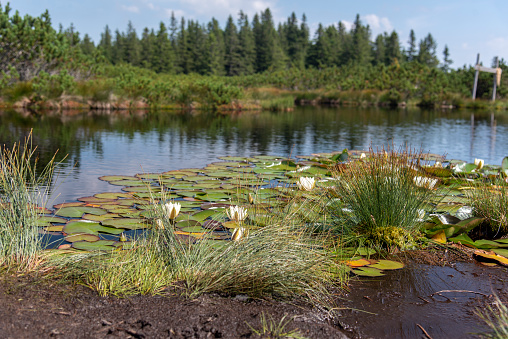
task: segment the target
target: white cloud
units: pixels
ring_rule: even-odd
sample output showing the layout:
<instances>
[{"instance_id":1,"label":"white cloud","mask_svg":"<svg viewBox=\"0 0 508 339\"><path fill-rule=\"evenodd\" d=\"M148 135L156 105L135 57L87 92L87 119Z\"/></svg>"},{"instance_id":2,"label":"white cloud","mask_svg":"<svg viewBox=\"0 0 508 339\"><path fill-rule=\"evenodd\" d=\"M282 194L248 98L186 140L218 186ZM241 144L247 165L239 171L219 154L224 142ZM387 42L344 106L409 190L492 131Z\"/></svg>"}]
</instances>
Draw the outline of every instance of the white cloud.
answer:
<instances>
[{"instance_id":1,"label":"white cloud","mask_svg":"<svg viewBox=\"0 0 508 339\"><path fill-rule=\"evenodd\" d=\"M133 13L139 13L139 9L138 7L133 5L131 6L125 6L123 5L121 6L123 10Z\"/></svg>"},{"instance_id":2,"label":"white cloud","mask_svg":"<svg viewBox=\"0 0 508 339\"><path fill-rule=\"evenodd\" d=\"M341 20L342 23L348 31L352 29L354 25L354 23L349 21L343 20Z\"/></svg>"},{"instance_id":3,"label":"white cloud","mask_svg":"<svg viewBox=\"0 0 508 339\"><path fill-rule=\"evenodd\" d=\"M384 17L380 17L374 14L369 14L364 17L366 22L370 27L374 36L385 32L389 32L393 31L393 27L388 18Z\"/></svg>"}]
</instances>

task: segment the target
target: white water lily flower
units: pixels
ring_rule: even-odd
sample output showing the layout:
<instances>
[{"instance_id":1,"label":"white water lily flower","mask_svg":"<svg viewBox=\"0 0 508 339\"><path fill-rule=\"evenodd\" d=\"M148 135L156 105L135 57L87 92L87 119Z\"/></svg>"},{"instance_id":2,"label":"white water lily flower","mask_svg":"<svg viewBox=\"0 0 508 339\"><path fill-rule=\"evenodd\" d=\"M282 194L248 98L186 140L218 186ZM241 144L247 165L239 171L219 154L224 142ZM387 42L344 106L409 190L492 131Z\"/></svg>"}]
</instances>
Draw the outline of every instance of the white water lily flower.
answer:
<instances>
[{"instance_id":1,"label":"white water lily flower","mask_svg":"<svg viewBox=\"0 0 508 339\"><path fill-rule=\"evenodd\" d=\"M302 190L309 191L311 191L315 186L315 178L311 177L300 177L299 181L297 183L298 188Z\"/></svg>"},{"instance_id":2,"label":"white water lily flower","mask_svg":"<svg viewBox=\"0 0 508 339\"><path fill-rule=\"evenodd\" d=\"M247 209L243 207L239 206L230 206L226 211L226 212L228 216L231 220L239 222L245 220L248 214L247 213Z\"/></svg>"},{"instance_id":3,"label":"white water lily flower","mask_svg":"<svg viewBox=\"0 0 508 339\"><path fill-rule=\"evenodd\" d=\"M474 162L475 165L477 165L477 169L479 169L483 168L484 164L484 160L482 159L475 159Z\"/></svg>"},{"instance_id":4,"label":"white water lily flower","mask_svg":"<svg viewBox=\"0 0 508 339\"><path fill-rule=\"evenodd\" d=\"M156 222L157 228L160 229L165 229L164 225L162 221L163 220L157 219Z\"/></svg>"},{"instance_id":5,"label":"white water lily flower","mask_svg":"<svg viewBox=\"0 0 508 339\"><path fill-rule=\"evenodd\" d=\"M237 228L233 231L231 239L234 241L239 241L239 240L247 235L246 229L242 227L238 227L240 228Z\"/></svg>"},{"instance_id":6,"label":"white water lily flower","mask_svg":"<svg viewBox=\"0 0 508 339\"><path fill-rule=\"evenodd\" d=\"M443 168L442 163L438 161L436 161L434 165L435 168Z\"/></svg>"},{"instance_id":7,"label":"white water lily flower","mask_svg":"<svg viewBox=\"0 0 508 339\"><path fill-rule=\"evenodd\" d=\"M360 158L361 159L362 159L366 158L366 154L365 153L361 153Z\"/></svg>"},{"instance_id":8,"label":"white water lily flower","mask_svg":"<svg viewBox=\"0 0 508 339\"><path fill-rule=\"evenodd\" d=\"M174 219L177 217L180 211L181 205L180 203L174 203L170 202L163 205L162 206L162 207L169 219L173 220Z\"/></svg>"},{"instance_id":9,"label":"white water lily flower","mask_svg":"<svg viewBox=\"0 0 508 339\"><path fill-rule=\"evenodd\" d=\"M420 187L424 187L430 189L434 188L438 181L437 179L434 179L426 177L417 176L413 178L413 179L416 185Z\"/></svg>"}]
</instances>

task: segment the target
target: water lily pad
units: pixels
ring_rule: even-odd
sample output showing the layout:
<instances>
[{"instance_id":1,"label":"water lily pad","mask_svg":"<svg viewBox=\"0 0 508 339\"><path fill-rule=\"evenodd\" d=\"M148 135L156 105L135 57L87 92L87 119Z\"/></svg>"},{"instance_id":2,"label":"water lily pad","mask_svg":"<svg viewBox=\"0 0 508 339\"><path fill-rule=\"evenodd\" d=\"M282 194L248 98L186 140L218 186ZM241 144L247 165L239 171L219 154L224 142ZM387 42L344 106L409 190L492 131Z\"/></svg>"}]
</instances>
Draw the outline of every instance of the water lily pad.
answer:
<instances>
[{"instance_id":1,"label":"water lily pad","mask_svg":"<svg viewBox=\"0 0 508 339\"><path fill-rule=\"evenodd\" d=\"M132 230L146 228L146 219L126 218L116 218L114 219L108 219L101 222L102 226L109 226L117 228L128 229Z\"/></svg>"},{"instance_id":2,"label":"water lily pad","mask_svg":"<svg viewBox=\"0 0 508 339\"><path fill-rule=\"evenodd\" d=\"M70 235L65 237L65 239L67 242L71 242L71 243L79 241L83 241L94 242L100 240L99 236L91 234L73 234L75 235Z\"/></svg>"},{"instance_id":3,"label":"water lily pad","mask_svg":"<svg viewBox=\"0 0 508 339\"><path fill-rule=\"evenodd\" d=\"M67 223L68 220L67 219L55 216L42 216L37 219L36 224L38 226L51 226L51 223Z\"/></svg>"},{"instance_id":4,"label":"water lily pad","mask_svg":"<svg viewBox=\"0 0 508 339\"><path fill-rule=\"evenodd\" d=\"M106 199L100 198L93 196L89 196L91 197L86 197L78 198L77 200L84 202L88 204L103 204L110 203L115 201L115 199Z\"/></svg>"},{"instance_id":5,"label":"water lily pad","mask_svg":"<svg viewBox=\"0 0 508 339\"><path fill-rule=\"evenodd\" d=\"M111 176L105 175L107 176L103 176L99 177L99 180L108 181L128 180L136 180L139 179L133 176L114 175L109 175Z\"/></svg>"},{"instance_id":6,"label":"water lily pad","mask_svg":"<svg viewBox=\"0 0 508 339\"><path fill-rule=\"evenodd\" d=\"M56 209L60 209L66 207L72 207L83 206L86 204L83 202L71 202L67 203L63 203L52 206Z\"/></svg>"},{"instance_id":7,"label":"water lily pad","mask_svg":"<svg viewBox=\"0 0 508 339\"><path fill-rule=\"evenodd\" d=\"M111 213L107 213L102 215L84 214L82 218L87 220L98 221L102 221L108 219L117 218L121 216L119 214Z\"/></svg>"},{"instance_id":8,"label":"water lily pad","mask_svg":"<svg viewBox=\"0 0 508 339\"><path fill-rule=\"evenodd\" d=\"M112 240L99 240L94 242L82 241L73 242L72 244L72 248L89 251L110 251L115 249L115 247L111 246L116 242Z\"/></svg>"},{"instance_id":9,"label":"water lily pad","mask_svg":"<svg viewBox=\"0 0 508 339\"><path fill-rule=\"evenodd\" d=\"M375 268L369 267L357 267L359 268L352 269L351 272L359 276L371 277L375 277L384 276L384 275L381 270Z\"/></svg>"},{"instance_id":10,"label":"water lily pad","mask_svg":"<svg viewBox=\"0 0 508 339\"><path fill-rule=\"evenodd\" d=\"M51 225L53 226L49 226L44 229L48 232L62 232L64 227L64 225Z\"/></svg>"},{"instance_id":11,"label":"water lily pad","mask_svg":"<svg viewBox=\"0 0 508 339\"><path fill-rule=\"evenodd\" d=\"M193 226L189 227L187 227L180 229L184 232L195 233L200 233L209 232L209 230L205 229L200 226Z\"/></svg>"},{"instance_id":12,"label":"water lily pad","mask_svg":"<svg viewBox=\"0 0 508 339\"><path fill-rule=\"evenodd\" d=\"M76 206L74 207L63 207L58 210L57 210L55 214L60 216L74 218L80 218L83 214L87 214L102 215L107 213L107 211L101 208L85 206Z\"/></svg>"},{"instance_id":13,"label":"water lily pad","mask_svg":"<svg viewBox=\"0 0 508 339\"><path fill-rule=\"evenodd\" d=\"M189 219L187 220L183 220L176 223L176 227L181 229L191 227L197 227L201 228L201 223L195 220Z\"/></svg>"},{"instance_id":14,"label":"water lily pad","mask_svg":"<svg viewBox=\"0 0 508 339\"><path fill-rule=\"evenodd\" d=\"M63 232L67 234L92 234L96 235L99 233L120 234L125 230L112 227L107 227L103 226L99 223L86 220L74 220L76 221L71 221L64 226Z\"/></svg>"},{"instance_id":15,"label":"water lily pad","mask_svg":"<svg viewBox=\"0 0 508 339\"><path fill-rule=\"evenodd\" d=\"M197 221L202 222L209 217L215 214L216 214L220 213L214 210L203 210L192 215L192 218Z\"/></svg>"},{"instance_id":16,"label":"water lily pad","mask_svg":"<svg viewBox=\"0 0 508 339\"><path fill-rule=\"evenodd\" d=\"M122 190L126 192L143 193L151 193L149 192L157 193L161 191L161 188L159 187L149 187L145 185L141 186L131 186L122 188Z\"/></svg>"},{"instance_id":17,"label":"water lily pad","mask_svg":"<svg viewBox=\"0 0 508 339\"><path fill-rule=\"evenodd\" d=\"M369 266L369 267L376 268L382 270L395 270L400 269L404 267L404 263L389 260L385 260L381 259L382 260L378 260L378 262Z\"/></svg>"},{"instance_id":18,"label":"water lily pad","mask_svg":"<svg viewBox=\"0 0 508 339\"><path fill-rule=\"evenodd\" d=\"M345 262L346 265L352 267L359 267L366 266L371 264L371 262L367 260L362 258L363 259L353 260L349 260Z\"/></svg>"},{"instance_id":19,"label":"water lily pad","mask_svg":"<svg viewBox=\"0 0 508 339\"><path fill-rule=\"evenodd\" d=\"M132 196L132 195L128 193L114 192L106 192L102 193L99 193L94 195L95 197L105 199L112 199L127 198L131 198Z\"/></svg>"}]
</instances>

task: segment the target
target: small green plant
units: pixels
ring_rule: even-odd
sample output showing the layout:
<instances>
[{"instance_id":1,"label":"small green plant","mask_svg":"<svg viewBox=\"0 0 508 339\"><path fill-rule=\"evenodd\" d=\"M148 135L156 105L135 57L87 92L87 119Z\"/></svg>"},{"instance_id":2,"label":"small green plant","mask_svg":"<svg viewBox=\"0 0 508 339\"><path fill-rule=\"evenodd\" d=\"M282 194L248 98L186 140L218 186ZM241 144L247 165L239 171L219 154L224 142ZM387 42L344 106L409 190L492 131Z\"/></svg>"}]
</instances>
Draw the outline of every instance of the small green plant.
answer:
<instances>
[{"instance_id":1,"label":"small green plant","mask_svg":"<svg viewBox=\"0 0 508 339\"><path fill-rule=\"evenodd\" d=\"M292 330L290 331L286 330L287 325L293 320L291 319L287 320L286 315L282 317L280 321L276 322L269 314L268 318L264 313L261 313L260 318L260 323L261 329L259 330L255 329L254 327L247 323L247 324L254 333L262 338L271 339L293 338L294 339L305 339L305 337L300 333L298 329Z\"/></svg>"},{"instance_id":2,"label":"small green plant","mask_svg":"<svg viewBox=\"0 0 508 339\"><path fill-rule=\"evenodd\" d=\"M387 248L412 246L412 236L417 233L421 223L420 218L427 201L433 194L432 190L417 185L415 179L419 174L417 160L421 155L406 149L400 152L388 151L375 152L371 149L367 157L338 167L334 170L334 176L338 179L336 185L330 189L331 203L331 212L337 220L336 230L342 232L344 236L367 240L373 245L380 245Z\"/></svg>"},{"instance_id":3,"label":"small green plant","mask_svg":"<svg viewBox=\"0 0 508 339\"><path fill-rule=\"evenodd\" d=\"M491 328L492 332L490 333L483 333L479 336L486 338L500 339L504 339L508 338L508 307L501 301L496 294L494 302L495 307L487 306L486 311L480 311L477 313L484 322Z\"/></svg>"},{"instance_id":4,"label":"small green plant","mask_svg":"<svg viewBox=\"0 0 508 339\"><path fill-rule=\"evenodd\" d=\"M11 148L4 146L0 149L0 266L9 269L14 267L19 271L26 271L36 269L41 261L41 252L44 246L42 239L39 234L39 230L36 223L39 211L38 205L44 202L45 193L44 185L52 176L54 165L54 156L38 176L36 171L37 161L34 156L35 150L31 144L31 135L25 140L24 145L16 144Z\"/></svg>"},{"instance_id":5,"label":"small green plant","mask_svg":"<svg viewBox=\"0 0 508 339\"><path fill-rule=\"evenodd\" d=\"M491 229L489 231L493 237L499 237L508 233L508 184L502 177L486 184L483 183L475 185L472 190L467 190L466 193L470 201L470 206L473 207L473 214L478 217L485 218Z\"/></svg>"}]
</instances>

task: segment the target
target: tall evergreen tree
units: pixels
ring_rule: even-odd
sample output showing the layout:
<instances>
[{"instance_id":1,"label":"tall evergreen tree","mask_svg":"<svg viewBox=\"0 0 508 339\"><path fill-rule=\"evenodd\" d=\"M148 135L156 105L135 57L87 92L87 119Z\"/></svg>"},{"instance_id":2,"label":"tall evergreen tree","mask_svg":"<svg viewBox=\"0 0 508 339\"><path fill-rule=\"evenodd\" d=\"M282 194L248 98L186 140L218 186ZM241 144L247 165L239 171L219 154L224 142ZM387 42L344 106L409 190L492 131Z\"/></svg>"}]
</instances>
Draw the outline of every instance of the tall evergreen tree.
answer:
<instances>
[{"instance_id":1,"label":"tall evergreen tree","mask_svg":"<svg viewBox=\"0 0 508 339\"><path fill-rule=\"evenodd\" d=\"M136 66L140 65L141 61L141 46L135 29L131 21L128 22L127 30L125 38L125 48L124 53L125 57L125 61L131 64Z\"/></svg>"},{"instance_id":2,"label":"tall evergreen tree","mask_svg":"<svg viewBox=\"0 0 508 339\"><path fill-rule=\"evenodd\" d=\"M425 38L421 40L419 44L419 48L417 57L417 61L422 64L426 65L430 67L436 67L439 63L438 59L436 55L437 44L431 34L429 33Z\"/></svg>"},{"instance_id":3,"label":"tall evergreen tree","mask_svg":"<svg viewBox=\"0 0 508 339\"><path fill-rule=\"evenodd\" d=\"M106 59L107 61L112 62L113 62L113 54L112 37L111 32L108 26L107 24L103 33L101 33L101 39L99 44L98 47L102 54Z\"/></svg>"},{"instance_id":4,"label":"tall evergreen tree","mask_svg":"<svg viewBox=\"0 0 508 339\"><path fill-rule=\"evenodd\" d=\"M443 61L441 65L441 69L445 72L448 72L450 69L450 67L453 62L454 61L450 59L450 53L447 45L445 45L445 47L443 51Z\"/></svg>"},{"instance_id":5,"label":"tall evergreen tree","mask_svg":"<svg viewBox=\"0 0 508 339\"><path fill-rule=\"evenodd\" d=\"M206 74L219 75L224 75L225 71L224 67L225 59L225 49L224 34L222 30L220 29L218 21L213 17L212 20L208 25L207 31L207 38L206 49L207 53L206 56L208 67Z\"/></svg>"},{"instance_id":6,"label":"tall evergreen tree","mask_svg":"<svg viewBox=\"0 0 508 339\"><path fill-rule=\"evenodd\" d=\"M91 56L94 54L95 50L95 46L93 42L88 34L85 34L80 44L81 51L82 51L84 55Z\"/></svg>"},{"instance_id":7,"label":"tall evergreen tree","mask_svg":"<svg viewBox=\"0 0 508 339\"><path fill-rule=\"evenodd\" d=\"M374 43L374 47L373 52L374 55L373 60L374 64L385 64L386 58L386 32L383 36L383 34L378 34Z\"/></svg>"},{"instance_id":8,"label":"tall evergreen tree","mask_svg":"<svg viewBox=\"0 0 508 339\"><path fill-rule=\"evenodd\" d=\"M413 29L411 29L408 42L409 47L406 52L406 58L408 62L411 62L416 60L416 53L417 55L416 46L416 39L415 34Z\"/></svg>"},{"instance_id":9,"label":"tall evergreen tree","mask_svg":"<svg viewBox=\"0 0 508 339\"><path fill-rule=\"evenodd\" d=\"M255 61L256 59L256 49L253 32L249 23L247 15L240 10L238 23L239 31L239 45L240 63L240 67L239 74L244 75L254 74Z\"/></svg>"},{"instance_id":10,"label":"tall evergreen tree","mask_svg":"<svg viewBox=\"0 0 508 339\"><path fill-rule=\"evenodd\" d=\"M385 38L386 47L385 58L385 64L388 65L392 63L396 60L400 61L402 54L398 35L394 29L390 35Z\"/></svg>"},{"instance_id":11,"label":"tall evergreen tree","mask_svg":"<svg viewBox=\"0 0 508 339\"><path fill-rule=\"evenodd\" d=\"M366 65L370 63L372 59L372 49L370 43L370 27L363 25L358 14L357 14L352 31L352 54L351 59L355 62L360 65Z\"/></svg>"},{"instance_id":12,"label":"tall evergreen tree","mask_svg":"<svg viewBox=\"0 0 508 339\"><path fill-rule=\"evenodd\" d=\"M157 72L164 73L169 73L173 72L174 66L174 55L172 46L169 38L167 29L164 23L160 22L158 31L155 36L155 55L152 59L152 65L153 69Z\"/></svg>"},{"instance_id":13,"label":"tall evergreen tree","mask_svg":"<svg viewBox=\"0 0 508 339\"><path fill-rule=\"evenodd\" d=\"M226 74L230 76L240 74L241 61L240 48L240 43L236 26L231 15L228 18L224 33L226 51L225 60L225 64Z\"/></svg>"}]
</instances>

